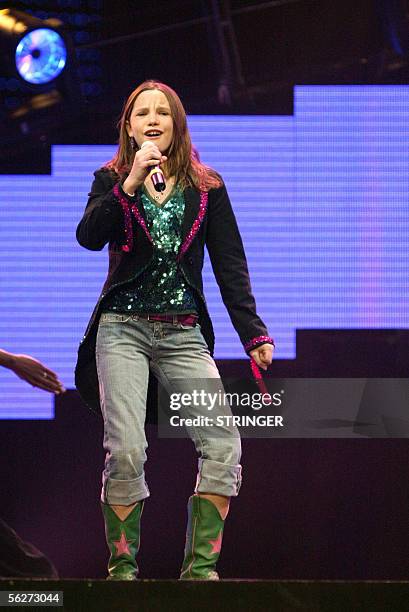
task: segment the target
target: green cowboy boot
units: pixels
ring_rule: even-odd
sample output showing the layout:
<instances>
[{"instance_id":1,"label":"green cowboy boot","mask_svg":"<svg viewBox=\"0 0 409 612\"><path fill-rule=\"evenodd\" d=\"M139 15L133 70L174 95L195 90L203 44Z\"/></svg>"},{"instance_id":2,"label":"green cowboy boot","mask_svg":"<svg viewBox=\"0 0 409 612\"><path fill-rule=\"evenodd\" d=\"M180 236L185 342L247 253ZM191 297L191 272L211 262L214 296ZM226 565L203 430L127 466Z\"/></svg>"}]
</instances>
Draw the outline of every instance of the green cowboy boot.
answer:
<instances>
[{"instance_id":1,"label":"green cowboy boot","mask_svg":"<svg viewBox=\"0 0 409 612\"><path fill-rule=\"evenodd\" d=\"M219 577L215 569L220 553L223 533L224 523L216 506L208 499L195 495L189 497L188 508L188 520L184 558L181 571L180 579L185 580L195 579L208 580L218 580Z\"/></svg>"},{"instance_id":2,"label":"green cowboy boot","mask_svg":"<svg viewBox=\"0 0 409 612\"><path fill-rule=\"evenodd\" d=\"M139 572L136 560L136 556L139 550L140 540L140 523L144 502L142 501L136 504L125 520L121 520L109 505L101 503L102 510L105 522L105 529L106 539L110 553L108 568L109 575L107 580L136 580Z\"/></svg>"}]
</instances>

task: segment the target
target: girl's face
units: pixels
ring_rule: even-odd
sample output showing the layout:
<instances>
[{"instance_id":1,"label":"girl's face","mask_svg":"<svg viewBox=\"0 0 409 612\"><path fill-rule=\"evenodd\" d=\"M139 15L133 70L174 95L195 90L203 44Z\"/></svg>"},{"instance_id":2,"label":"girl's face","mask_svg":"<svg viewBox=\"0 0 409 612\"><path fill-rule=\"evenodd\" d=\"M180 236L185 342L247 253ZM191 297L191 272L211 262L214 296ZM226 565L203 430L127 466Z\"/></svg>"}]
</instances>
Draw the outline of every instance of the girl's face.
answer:
<instances>
[{"instance_id":1,"label":"girl's face","mask_svg":"<svg viewBox=\"0 0 409 612\"><path fill-rule=\"evenodd\" d=\"M161 90L154 89L142 91L135 100L126 128L129 136L134 136L139 148L145 140L154 142L162 153L165 153L171 144L173 137L173 120L170 107L165 95Z\"/></svg>"}]
</instances>

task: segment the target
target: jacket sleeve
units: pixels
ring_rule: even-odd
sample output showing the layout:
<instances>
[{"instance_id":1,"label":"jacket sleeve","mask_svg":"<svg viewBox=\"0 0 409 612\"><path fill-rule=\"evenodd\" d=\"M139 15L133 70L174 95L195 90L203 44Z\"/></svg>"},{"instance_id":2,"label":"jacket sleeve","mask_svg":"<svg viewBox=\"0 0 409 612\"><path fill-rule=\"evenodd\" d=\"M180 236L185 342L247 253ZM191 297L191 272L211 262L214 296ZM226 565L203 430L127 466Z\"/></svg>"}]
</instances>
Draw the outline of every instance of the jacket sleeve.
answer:
<instances>
[{"instance_id":1,"label":"jacket sleeve","mask_svg":"<svg viewBox=\"0 0 409 612\"><path fill-rule=\"evenodd\" d=\"M102 169L95 171L94 178L85 211L83 216L77 227L76 234L77 240L80 245L90 250L102 250L107 243L114 242L120 242L124 234L124 221L122 208L113 190L116 183L112 172Z\"/></svg>"},{"instance_id":2,"label":"jacket sleeve","mask_svg":"<svg viewBox=\"0 0 409 612\"><path fill-rule=\"evenodd\" d=\"M242 241L235 216L224 184L221 188L209 192L209 204L206 243L215 277L221 292L222 299L227 309L233 325L247 353L263 343L275 343L269 335L265 325L256 312L256 305L251 286L246 258Z\"/></svg>"}]
</instances>

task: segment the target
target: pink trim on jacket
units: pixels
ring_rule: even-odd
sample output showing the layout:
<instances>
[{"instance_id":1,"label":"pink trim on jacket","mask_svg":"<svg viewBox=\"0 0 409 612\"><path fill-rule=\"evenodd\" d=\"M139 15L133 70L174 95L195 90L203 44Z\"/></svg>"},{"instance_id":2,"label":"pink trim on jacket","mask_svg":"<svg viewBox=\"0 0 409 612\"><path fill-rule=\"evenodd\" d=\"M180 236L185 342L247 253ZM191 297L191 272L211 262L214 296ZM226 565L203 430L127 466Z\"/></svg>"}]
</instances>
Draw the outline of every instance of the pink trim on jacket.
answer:
<instances>
[{"instance_id":1,"label":"pink trim on jacket","mask_svg":"<svg viewBox=\"0 0 409 612\"><path fill-rule=\"evenodd\" d=\"M153 240L146 226L145 221L141 215L135 203L130 204L120 191L118 183L114 187L113 192L121 204L124 215L125 237L125 243L122 247L122 251L127 252L131 252L133 245L133 240L132 227L131 212L144 231L149 241L153 244Z\"/></svg>"},{"instance_id":2,"label":"pink trim on jacket","mask_svg":"<svg viewBox=\"0 0 409 612\"><path fill-rule=\"evenodd\" d=\"M198 231L202 222L206 212L208 199L208 193L201 190L200 195L200 202L199 211L197 216L191 228L179 250L177 257L178 263L189 247L194 238Z\"/></svg>"},{"instance_id":3,"label":"pink trim on jacket","mask_svg":"<svg viewBox=\"0 0 409 612\"><path fill-rule=\"evenodd\" d=\"M130 209L128 201L125 198L120 192L118 184L116 184L113 189L114 194L120 202L123 211L124 217L125 239L125 244L121 246L123 252L128 252L132 250L133 242L132 225Z\"/></svg>"},{"instance_id":4,"label":"pink trim on jacket","mask_svg":"<svg viewBox=\"0 0 409 612\"><path fill-rule=\"evenodd\" d=\"M264 343L269 343L275 346L274 342L272 338L268 336L260 336L253 338L248 342L244 345L244 350L247 352L257 345L260 345Z\"/></svg>"}]
</instances>

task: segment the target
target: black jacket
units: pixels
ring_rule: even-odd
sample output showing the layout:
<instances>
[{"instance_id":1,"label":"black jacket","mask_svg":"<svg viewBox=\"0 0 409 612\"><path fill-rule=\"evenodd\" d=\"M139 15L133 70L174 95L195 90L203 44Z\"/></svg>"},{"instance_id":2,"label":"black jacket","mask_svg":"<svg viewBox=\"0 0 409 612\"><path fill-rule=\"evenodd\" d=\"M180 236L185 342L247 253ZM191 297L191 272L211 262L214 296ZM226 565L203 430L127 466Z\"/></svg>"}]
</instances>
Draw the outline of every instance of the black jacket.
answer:
<instances>
[{"instance_id":1,"label":"black jacket","mask_svg":"<svg viewBox=\"0 0 409 612\"><path fill-rule=\"evenodd\" d=\"M238 227L226 189L224 185L205 194L193 188L185 189L185 210L182 228L182 242L178 257L181 271L186 281L194 292L199 309L199 321L203 335L212 355L214 348L214 333L203 293L202 272L205 244L208 250L216 280L233 325L247 352L266 342L273 343L263 322L256 313L256 304L252 294L246 259ZM99 393L95 359L95 348L97 328L104 297L116 286L135 280L149 263L153 252L153 246L146 224L146 217L138 192L132 198L123 192L116 174L106 169L101 169L94 172L95 177L84 214L78 226L76 235L80 245L91 250L101 250L109 243L109 268L107 277L79 348L75 376L76 385L84 402L92 409L99 411Z\"/></svg>"}]
</instances>

